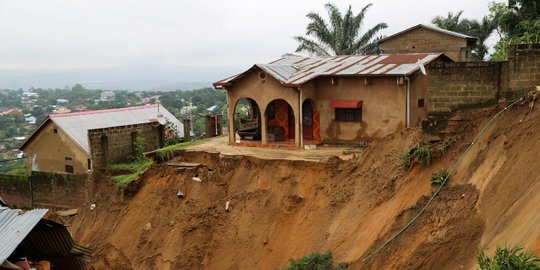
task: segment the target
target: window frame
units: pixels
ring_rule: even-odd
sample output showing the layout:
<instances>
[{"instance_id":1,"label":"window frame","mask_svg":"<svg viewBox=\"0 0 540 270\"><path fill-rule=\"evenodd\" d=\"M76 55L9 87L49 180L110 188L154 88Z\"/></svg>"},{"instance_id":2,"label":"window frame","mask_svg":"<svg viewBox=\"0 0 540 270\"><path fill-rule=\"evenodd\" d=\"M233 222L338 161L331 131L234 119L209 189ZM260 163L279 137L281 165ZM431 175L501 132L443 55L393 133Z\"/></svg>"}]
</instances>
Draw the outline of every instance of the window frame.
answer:
<instances>
[{"instance_id":1,"label":"window frame","mask_svg":"<svg viewBox=\"0 0 540 270\"><path fill-rule=\"evenodd\" d=\"M335 121L338 122L359 123L363 121L362 109L361 107L359 108L335 108Z\"/></svg>"}]
</instances>

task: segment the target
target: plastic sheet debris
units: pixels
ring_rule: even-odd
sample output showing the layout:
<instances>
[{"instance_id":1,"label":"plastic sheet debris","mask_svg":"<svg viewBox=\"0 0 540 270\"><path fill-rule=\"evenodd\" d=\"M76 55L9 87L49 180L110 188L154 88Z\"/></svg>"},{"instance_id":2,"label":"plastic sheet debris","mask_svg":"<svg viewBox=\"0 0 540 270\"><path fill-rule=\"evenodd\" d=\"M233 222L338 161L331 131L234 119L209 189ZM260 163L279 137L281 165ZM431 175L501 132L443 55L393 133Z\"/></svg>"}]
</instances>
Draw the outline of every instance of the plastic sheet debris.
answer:
<instances>
[{"instance_id":1,"label":"plastic sheet debris","mask_svg":"<svg viewBox=\"0 0 540 270\"><path fill-rule=\"evenodd\" d=\"M196 182L202 182L202 180L198 177L193 177L192 180Z\"/></svg>"}]
</instances>

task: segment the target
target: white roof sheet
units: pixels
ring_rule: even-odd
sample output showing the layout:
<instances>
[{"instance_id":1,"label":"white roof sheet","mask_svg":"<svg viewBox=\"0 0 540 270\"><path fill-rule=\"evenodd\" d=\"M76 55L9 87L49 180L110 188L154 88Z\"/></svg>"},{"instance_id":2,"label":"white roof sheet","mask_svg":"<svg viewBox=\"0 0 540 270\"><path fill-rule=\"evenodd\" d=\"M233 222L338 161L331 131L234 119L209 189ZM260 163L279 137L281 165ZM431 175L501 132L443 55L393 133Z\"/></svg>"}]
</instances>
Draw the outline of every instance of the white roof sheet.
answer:
<instances>
[{"instance_id":1,"label":"white roof sheet","mask_svg":"<svg viewBox=\"0 0 540 270\"><path fill-rule=\"evenodd\" d=\"M35 209L24 212L19 209L11 209L7 207L0 207L0 264L2 264L13 252L43 217L47 213L48 209Z\"/></svg>"}]
</instances>

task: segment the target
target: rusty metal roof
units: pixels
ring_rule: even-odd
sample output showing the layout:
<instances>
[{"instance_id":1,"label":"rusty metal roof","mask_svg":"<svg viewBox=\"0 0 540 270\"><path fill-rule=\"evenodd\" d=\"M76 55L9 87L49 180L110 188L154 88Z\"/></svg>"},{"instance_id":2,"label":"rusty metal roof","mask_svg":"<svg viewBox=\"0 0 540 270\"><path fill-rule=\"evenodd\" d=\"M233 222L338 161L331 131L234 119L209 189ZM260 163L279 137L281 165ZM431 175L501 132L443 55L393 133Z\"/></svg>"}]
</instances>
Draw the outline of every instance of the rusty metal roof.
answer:
<instances>
[{"instance_id":1,"label":"rusty metal roof","mask_svg":"<svg viewBox=\"0 0 540 270\"><path fill-rule=\"evenodd\" d=\"M99 110L59 114L50 114L47 119L43 122L42 127L48 120L52 121L62 130L83 150L90 155L87 130L95 129L149 123L157 121L158 107L160 113L177 127L177 130L180 137L183 137L183 124L162 105L155 104L151 105L113 109ZM23 149L26 144L30 141L41 127L41 125L27 140L19 149Z\"/></svg>"},{"instance_id":2,"label":"rusty metal roof","mask_svg":"<svg viewBox=\"0 0 540 270\"><path fill-rule=\"evenodd\" d=\"M402 34L418 28L423 28L441 33L469 40L474 40L475 42L478 38L459 33L448 30L422 24L419 24L412 27L406 29L397 33L396 33L384 38L377 41L379 44L385 41L393 38L398 36Z\"/></svg>"},{"instance_id":3,"label":"rusty metal roof","mask_svg":"<svg viewBox=\"0 0 540 270\"><path fill-rule=\"evenodd\" d=\"M240 78L254 68L259 68L280 82L284 87L293 87L298 86L320 76L398 76L409 75L420 69L419 63L426 65L443 54L415 53L417 54L392 54L370 55L359 55L324 57L285 57L272 62L268 64L257 64L245 72L214 83L215 87L229 86L232 82Z\"/></svg>"},{"instance_id":4,"label":"rusty metal roof","mask_svg":"<svg viewBox=\"0 0 540 270\"><path fill-rule=\"evenodd\" d=\"M0 264L2 264L13 252L48 211L47 209L35 209L24 212L19 209L13 209L6 207L0 207Z\"/></svg>"}]
</instances>

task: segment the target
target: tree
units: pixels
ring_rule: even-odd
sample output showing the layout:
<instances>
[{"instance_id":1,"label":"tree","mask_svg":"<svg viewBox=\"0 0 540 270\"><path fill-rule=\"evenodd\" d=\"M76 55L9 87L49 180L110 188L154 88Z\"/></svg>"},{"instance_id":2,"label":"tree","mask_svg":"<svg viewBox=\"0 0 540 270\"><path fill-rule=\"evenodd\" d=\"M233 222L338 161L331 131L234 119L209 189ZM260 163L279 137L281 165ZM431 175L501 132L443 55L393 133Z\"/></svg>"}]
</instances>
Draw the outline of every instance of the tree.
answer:
<instances>
[{"instance_id":1,"label":"tree","mask_svg":"<svg viewBox=\"0 0 540 270\"><path fill-rule=\"evenodd\" d=\"M518 245L519 246L513 246L497 247L494 256L492 257L487 256L484 251L478 248L477 255L477 260L481 270L514 270L512 269L535 270L540 269L540 258L534 256L532 251L526 251L523 247Z\"/></svg>"},{"instance_id":2,"label":"tree","mask_svg":"<svg viewBox=\"0 0 540 270\"><path fill-rule=\"evenodd\" d=\"M491 3L489 7L490 13L489 17L494 23L500 39L495 46L495 52L492 56L491 60L506 60L508 47L511 44L519 44L540 43L540 3L536 0L509 0L507 6L503 3Z\"/></svg>"},{"instance_id":3,"label":"tree","mask_svg":"<svg viewBox=\"0 0 540 270\"><path fill-rule=\"evenodd\" d=\"M295 52L305 52L320 56L362 54L377 53L377 47L376 41L381 38L375 38L379 32L387 27L387 23L379 23L365 32L362 36L360 32L366 12L373 4L365 5L358 14L354 15L350 5L344 16L334 4L329 3L324 6L328 12L329 22L325 21L319 14L312 12L308 13L306 16L310 21L306 28L306 37L298 36L293 38L300 43Z\"/></svg>"},{"instance_id":4,"label":"tree","mask_svg":"<svg viewBox=\"0 0 540 270\"><path fill-rule=\"evenodd\" d=\"M433 24L440 28L464 34L478 38L476 45L472 49L472 56L474 60L484 60L484 59L488 52L488 48L486 44L487 39L491 36L496 27L492 20L486 16L481 20L471 19L461 19L462 11L456 12L458 13L449 12L446 17L437 16L432 19L432 24Z\"/></svg>"}]
</instances>

